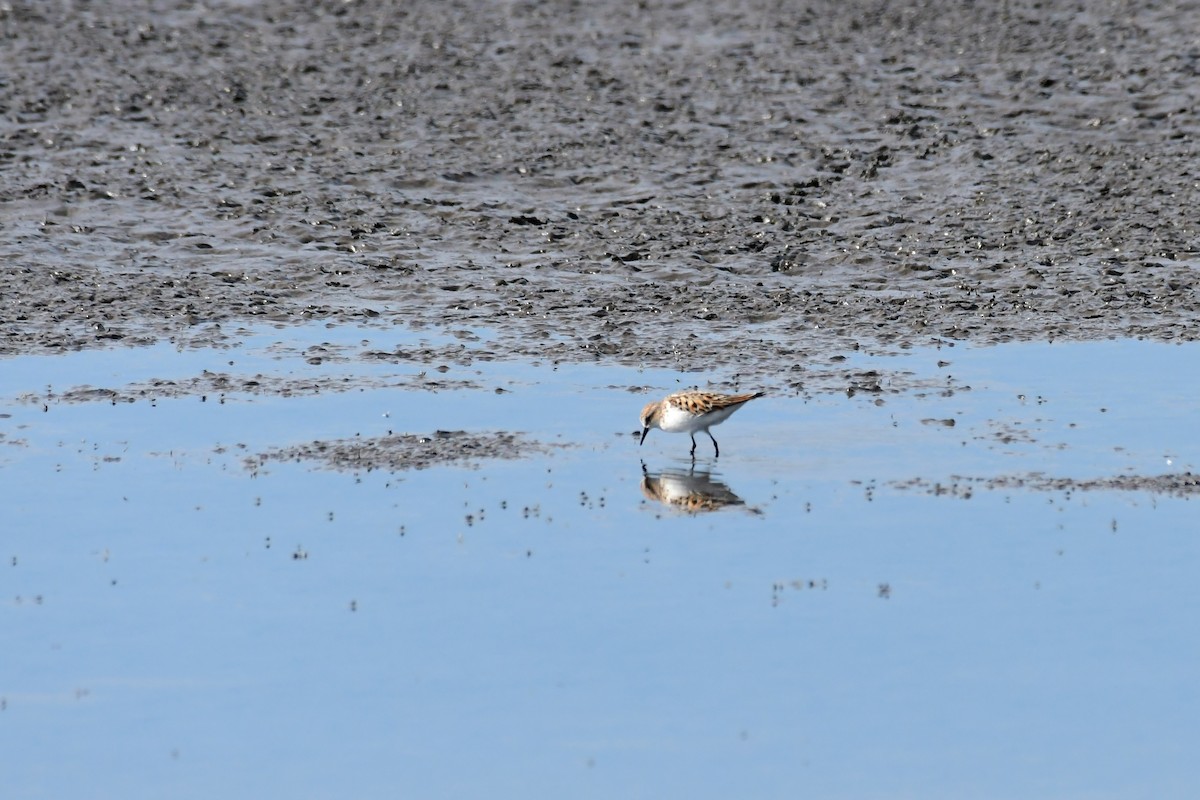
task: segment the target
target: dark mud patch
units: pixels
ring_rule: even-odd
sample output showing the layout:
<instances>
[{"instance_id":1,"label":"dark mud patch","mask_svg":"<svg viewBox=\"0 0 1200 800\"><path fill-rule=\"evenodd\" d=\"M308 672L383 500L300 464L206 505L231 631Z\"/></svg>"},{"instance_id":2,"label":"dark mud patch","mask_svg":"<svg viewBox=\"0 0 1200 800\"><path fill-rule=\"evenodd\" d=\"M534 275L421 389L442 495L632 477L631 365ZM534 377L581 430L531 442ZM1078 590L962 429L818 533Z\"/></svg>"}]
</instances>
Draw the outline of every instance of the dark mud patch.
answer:
<instances>
[{"instance_id":1,"label":"dark mud patch","mask_svg":"<svg viewBox=\"0 0 1200 800\"><path fill-rule=\"evenodd\" d=\"M515 459L551 452L561 446L544 444L527 438L521 433L501 432L479 433L440 430L427 435L399 434L379 437L318 441L266 451L244 459L244 466L253 473L263 472L272 463L307 462L322 468L351 472L382 471L400 472L446 465L473 466L484 460Z\"/></svg>"},{"instance_id":2,"label":"dark mud patch","mask_svg":"<svg viewBox=\"0 0 1200 800\"><path fill-rule=\"evenodd\" d=\"M239 396L262 396L297 397L353 391L384 389L400 389L433 392L482 388L481 384L473 380L430 376L424 373L382 378L366 376L326 376L316 375L300 378L261 374L247 375L205 371L200 375L178 379L153 379L116 388L79 386L57 391L17 395L17 402L28 404L81 403L104 402L115 404L193 397L220 402ZM495 387L494 392L509 391L501 387Z\"/></svg>"},{"instance_id":3,"label":"dark mud patch","mask_svg":"<svg viewBox=\"0 0 1200 800\"><path fill-rule=\"evenodd\" d=\"M24 438L11 438L6 434L0 431L0 447L11 447L28 448L29 444L28 440Z\"/></svg>"},{"instance_id":4,"label":"dark mud patch","mask_svg":"<svg viewBox=\"0 0 1200 800\"><path fill-rule=\"evenodd\" d=\"M933 495L969 499L979 490L995 491L1016 490L1063 493L1106 491L1140 492L1186 498L1200 495L1200 476L1189 472L1153 476L1131 475L1086 479L1054 477L1040 473L986 478L953 476L945 481L932 481L920 478L893 482L889 485L897 489L922 492Z\"/></svg>"},{"instance_id":5,"label":"dark mud patch","mask_svg":"<svg viewBox=\"0 0 1200 800\"><path fill-rule=\"evenodd\" d=\"M202 370L199 374L176 378L152 378L116 386L82 385L18 394L14 401L25 404L84 403L105 402L115 404L193 397L221 402L228 398L262 396L297 397L343 392L394 389L431 392L473 390L502 394L516 390L523 382L503 375L502 363L492 374L470 369L475 360L498 361L495 350L486 346L468 348L460 344L432 345L424 343L380 347L366 338L351 344L326 342L299 346L280 341L263 349L266 358L280 362L278 372L239 372L231 370ZM972 388L948 374L930 377L907 369L889 369L881 364L870 368L849 366L844 355L783 371L774 381L750 383L737 373L732 380L679 387L734 392L767 385L780 395L809 397L830 393L866 398L881 406L890 397L906 394L948 397ZM381 375L354 371L355 363L370 368L383 364L406 372ZM610 385L606 388L653 395L662 389L643 385ZM224 350L206 337L207 346L230 353L229 365L248 360L233 347ZM551 369L559 363L538 358L522 364ZM339 369L323 374L321 365L337 365ZM253 360L264 360L256 353Z\"/></svg>"},{"instance_id":6,"label":"dark mud patch","mask_svg":"<svg viewBox=\"0 0 1200 800\"><path fill-rule=\"evenodd\" d=\"M977 343L1130 337L1176 340L1200 337L1196 209L1200 204L1191 9L1115 3L1082 10L1067 0L989 4L848 2L808 8L765 0L642 4L472 3L461 0L381 4L282 0L209 9L191 2L118 0L89 6L19 2L0 5L0 209L0 355L148 344L231 322L211 336L235 342L239 323L401 325L495 329L498 356L740 373L766 389L788 386L788 372L860 345L886 350L953 340Z\"/></svg>"}]
</instances>

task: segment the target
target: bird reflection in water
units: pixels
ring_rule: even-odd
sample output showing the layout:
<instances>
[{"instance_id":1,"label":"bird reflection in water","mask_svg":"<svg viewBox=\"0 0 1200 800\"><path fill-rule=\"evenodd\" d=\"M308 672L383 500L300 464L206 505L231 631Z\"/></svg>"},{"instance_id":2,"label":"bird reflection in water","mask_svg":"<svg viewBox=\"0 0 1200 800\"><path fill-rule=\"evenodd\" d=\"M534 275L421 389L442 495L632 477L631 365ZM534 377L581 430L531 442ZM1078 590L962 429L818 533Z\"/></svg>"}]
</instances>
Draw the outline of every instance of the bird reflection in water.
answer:
<instances>
[{"instance_id":1,"label":"bird reflection in water","mask_svg":"<svg viewBox=\"0 0 1200 800\"><path fill-rule=\"evenodd\" d=\"M762 513L756 509L746 507L745 502L723 482L713 477L710 472L694 468L689 469L667 468L655 473L650 472L643 461L641 488L643 495L648 499L657 501L676 510L691 514L710 512L733 507L741 507L755 514Z\"/></svg>"}]
</instances>

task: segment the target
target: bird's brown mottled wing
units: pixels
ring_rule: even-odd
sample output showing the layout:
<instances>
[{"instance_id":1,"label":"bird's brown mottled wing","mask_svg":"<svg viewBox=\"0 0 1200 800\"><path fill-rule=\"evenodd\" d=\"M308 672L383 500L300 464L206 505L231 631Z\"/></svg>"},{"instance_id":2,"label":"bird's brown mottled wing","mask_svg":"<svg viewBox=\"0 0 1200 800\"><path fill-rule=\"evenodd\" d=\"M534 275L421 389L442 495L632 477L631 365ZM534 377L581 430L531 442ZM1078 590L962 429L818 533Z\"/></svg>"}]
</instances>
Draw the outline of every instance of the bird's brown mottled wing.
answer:
<instances>
[{"instance_id":1,"label":"bird's brown mottled wing","mask_svg":"<svg viewBox=\"0 0 1200 800\"><path fill-rule=\"evenodd\" d=\"M763 392L729 395L713 392L691 391L677 392L665 398L663 402L690 414L696 416L739 405L757 397L763 396Z\"/></svg>"},{"instance_id":2,"label":"bird's brown mottled wing","mask_svg":"<svg viewBox=\"0 0 1200 800\"><path fill-rule=\"evenodd\" d=\"M764 392L756 392L732 395L711 394L711 409L721 409L726 407L739 405L753 399L763 396Z\"/></svg>"}]
</instances>

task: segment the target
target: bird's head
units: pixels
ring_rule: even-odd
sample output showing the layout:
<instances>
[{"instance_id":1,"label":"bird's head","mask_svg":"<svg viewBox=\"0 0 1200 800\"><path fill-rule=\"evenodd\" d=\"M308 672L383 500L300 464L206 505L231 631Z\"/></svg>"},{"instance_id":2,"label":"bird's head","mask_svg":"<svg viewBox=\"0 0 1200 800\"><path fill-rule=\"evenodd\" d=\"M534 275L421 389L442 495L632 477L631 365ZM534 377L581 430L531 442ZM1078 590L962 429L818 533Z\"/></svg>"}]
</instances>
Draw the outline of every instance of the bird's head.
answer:
<instances>
[{"instance_id":1,"label":"bird's head","mask_svg":"<svg viewBox=\"0 0 1200 800\"><path fill-rule=\"evenodd\" d=\"M659 426L661 404L658 402L651 402L644 407L640 415L640 419L643 429L639 444L643 443L651 428Z\"/></svg>"}]
</instances>

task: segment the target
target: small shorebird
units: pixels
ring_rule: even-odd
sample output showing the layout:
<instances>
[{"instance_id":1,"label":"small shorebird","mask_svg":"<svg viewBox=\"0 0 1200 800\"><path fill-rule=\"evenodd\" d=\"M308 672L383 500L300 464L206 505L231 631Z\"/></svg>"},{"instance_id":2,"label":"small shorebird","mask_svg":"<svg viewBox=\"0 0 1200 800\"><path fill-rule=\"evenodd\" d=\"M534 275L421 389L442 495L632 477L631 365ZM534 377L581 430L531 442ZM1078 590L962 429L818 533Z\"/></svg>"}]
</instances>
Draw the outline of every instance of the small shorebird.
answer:
<instances>
[{"instance_id":1,"label":"small shorebird","mask_svg":"<svg viewBox=\"0 0 1200 800\"><path fill-rule=\"evenodd\" d=\"M708 434L714 445L715 455L719 458L719 446L708 428L724 421L735 411L750 400L763 396L764 392L730 395L712 392L696 391L682 391L667 396L663 400L647 404L641 412L642 434L639 444L643 443L651 428L658 428L667 432L686 432L691 436L692 446L690 453L694 460L696 447L694 433L700 430Z\"/></svg>"}]
</instances>

